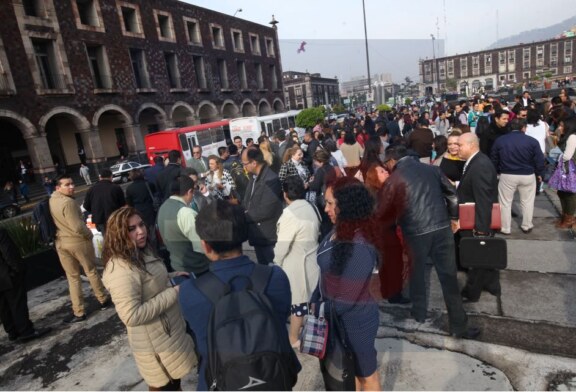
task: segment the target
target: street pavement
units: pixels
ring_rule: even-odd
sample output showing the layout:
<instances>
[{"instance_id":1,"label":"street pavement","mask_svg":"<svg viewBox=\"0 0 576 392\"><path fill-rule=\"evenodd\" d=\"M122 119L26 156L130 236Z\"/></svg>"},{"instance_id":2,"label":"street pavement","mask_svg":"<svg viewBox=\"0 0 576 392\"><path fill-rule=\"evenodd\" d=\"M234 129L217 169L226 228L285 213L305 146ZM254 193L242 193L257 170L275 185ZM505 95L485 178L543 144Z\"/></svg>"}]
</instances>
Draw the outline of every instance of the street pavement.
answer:
<instances>
[{"instance_id":1,"label":"street pavement","mask_svg":"<svg viewBox=\"0 0 576 392\"><path fill-rule=\"evenodd\" d=\"M553 223L558 215L558 201L554 193L549 191L537 197L533 232L525 235L515 224L508 239L509 267L501 273L502 293L501 300L484 292L479 302L465 304L472 325L480 327L483 332L479 339L474 341L451 338L447 332L447 317L436 273L431 273L429 318L423 325L409 318L409 306L388 304L384 299L380 301L380 326L376 343L382 389L387 390L576 390L576 309L573 304L576 297L576 242L571 232L554 229ZM67 326L60 321L71 312L66 280L61 278L29 292L30 316L37 327L53 327L53 331L43 339L23 344L9 342L6 333L0 331L0 390L147 390L139 374L129 349L125 330L113 308L101 311L91 294L88 282L84 283L89 315L86 322ZM295 390L324 390L317 359L299 354L303 367ZM197 375L191 374L183 380L183 390L196 389ZM254 258L254 252L247 246L246 253ZM378 279L374 279L374 292L377 292ZM464 285L465 275L460 274L459 281Z\"/></svg>"}]
</instances>

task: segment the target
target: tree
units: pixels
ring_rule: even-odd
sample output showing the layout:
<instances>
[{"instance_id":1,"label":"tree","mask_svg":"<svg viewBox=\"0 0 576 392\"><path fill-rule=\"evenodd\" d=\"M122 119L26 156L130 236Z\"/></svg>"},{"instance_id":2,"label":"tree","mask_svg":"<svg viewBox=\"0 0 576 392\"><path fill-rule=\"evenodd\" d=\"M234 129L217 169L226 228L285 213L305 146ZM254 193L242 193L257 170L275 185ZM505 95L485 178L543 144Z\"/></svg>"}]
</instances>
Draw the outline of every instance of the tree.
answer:
<instances>
[{"instance_id":1,"label":"tree","mask_svg":"<svg viewBox=\"0 0 576 392\"><path fill-rule=\"evenodd\" d=\"M338 103L338 104L333 105L332 109L334 113L339 114L345 113L347 111L343 104Z\"/></svg>"},{"instance_id":2,"label":"tree","mask_svg":"<svg viewBox=\"0 0 576 392\"><path fill-rule=\"evenodd\" d=\"M456 79L448 79L446 82L446 89L449 91L455 91L457 88L457 83Z\"/></svg>"},{"instance_id":3,"label":"tree","mask_svg":"<svg viewBox=\"0 0 576 392\"><path fill-rule=\"evenodd\" d=\"M410 105L412 103L412 99L410 98L406 98L405 101L405 105Z\"/></svg>"},{"instance_id":4,"label":"tree","mask_svg":"<svg viewBox=\"0 0 576 392\"><path fill-rule=\"evenodd\" d=\"M296 127L307 128L314 127L318 121L324 121L324 111L319 107L315 107L317 108L313 108L303 109L296 117Z\"/></svg>"},{"instance_id":5,"label":"tree","mask_svg":"<svg viewBox=\"0 0 576 392\"><path fill-rule=\"evenodd\" d=\"M379 104L376 109L380 112L387 112L391 111L391 107L389 105L385 104Z\"/></svg>"}]
</instances>

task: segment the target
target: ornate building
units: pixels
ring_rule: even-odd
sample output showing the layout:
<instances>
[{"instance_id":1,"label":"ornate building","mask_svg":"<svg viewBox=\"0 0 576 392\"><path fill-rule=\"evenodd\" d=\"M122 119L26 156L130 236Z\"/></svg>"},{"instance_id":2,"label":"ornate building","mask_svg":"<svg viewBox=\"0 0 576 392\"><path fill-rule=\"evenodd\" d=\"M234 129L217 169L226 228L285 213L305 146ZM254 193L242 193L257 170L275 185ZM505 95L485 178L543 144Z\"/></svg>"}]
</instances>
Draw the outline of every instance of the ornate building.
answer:
<instances>
[{"instance_id":1,"label":"ornate building","mask_svg":"<svg viewBox=\"0 0 576 392\"><path fill-rule=\"evenodd\" d=\"M283 73L284 94L285 98L286 106L291 109L302 109L324 105L328 105L332 106L340 102L339 87L339 83L337 78L326 78L317 73L312 74L300 72L289 71Z\"/></svg>"},{"instance_id":2,"label":"ornate building","mask_svg":"<svg viewBox=\"0 0 576 392\"><path fill-rule=\"evenodd\" d=\"M18 160L30 161L37 176L54 172L56 163L65 168L79 164L78 149L84 148L88 164L99 166L120 153L120 148L129 155L144 150L143 135L170 127L190 125L220 119L285 111L280 58L275 21L268 27L174 0L6 0L0 2L0 13L3 17L0 27L0 131L4 142L0 148L0 174L5 179L10 177Z\"/></svg>"}]
</instances>

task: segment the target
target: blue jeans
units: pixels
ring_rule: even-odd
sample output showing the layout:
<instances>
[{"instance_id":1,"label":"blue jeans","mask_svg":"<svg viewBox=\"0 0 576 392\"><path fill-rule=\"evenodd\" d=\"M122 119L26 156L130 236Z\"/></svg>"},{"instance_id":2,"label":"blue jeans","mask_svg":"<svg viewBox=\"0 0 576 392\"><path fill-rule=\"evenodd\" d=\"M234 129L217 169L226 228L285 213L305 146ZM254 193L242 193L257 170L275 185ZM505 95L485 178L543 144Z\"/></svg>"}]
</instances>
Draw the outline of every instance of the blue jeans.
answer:
<instances>
[{"instance_id":1,"label":"blue jeans","mask_svg":"<svg viewBox=\"0 0 576 392\"><path fill-rule=\"evenodd\" d=\"M410 280L410 295L412 302L412 316L418 320L426 319L428 305L427 290L429 283L426 278L426 264L431 261L436 270L440 282L447 311L451 333L461 333L467 329L467 316L464 310L456 275L457 271L455 259L455 246L453 234L449 227L425 234L406 237L407 249L412 261L412 272Z\"/></svg>"}]
</instances>

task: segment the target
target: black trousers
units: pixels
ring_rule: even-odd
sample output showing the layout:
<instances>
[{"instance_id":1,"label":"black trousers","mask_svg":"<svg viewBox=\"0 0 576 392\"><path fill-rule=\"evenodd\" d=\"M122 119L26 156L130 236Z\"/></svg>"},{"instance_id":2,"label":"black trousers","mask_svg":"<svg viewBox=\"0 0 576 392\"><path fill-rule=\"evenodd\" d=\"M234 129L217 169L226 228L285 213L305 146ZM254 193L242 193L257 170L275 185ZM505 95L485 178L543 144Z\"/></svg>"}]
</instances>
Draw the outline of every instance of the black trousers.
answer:
<instances>
[{"instance_id":1,"label":"black trousers","mask_svg":"<svg viewBox=\"0 0 576 392\"><path fill-rule=\"evenodd\" d=\"M22 271L12 278L13 287L10 290L0 291L0 319L6 332L10 338L15 338L28 335L34 332L34 328L32 323L29 318L29 313L27 303L27 293L25 283L25 271Z\"/></svg>"}]
</instances>

